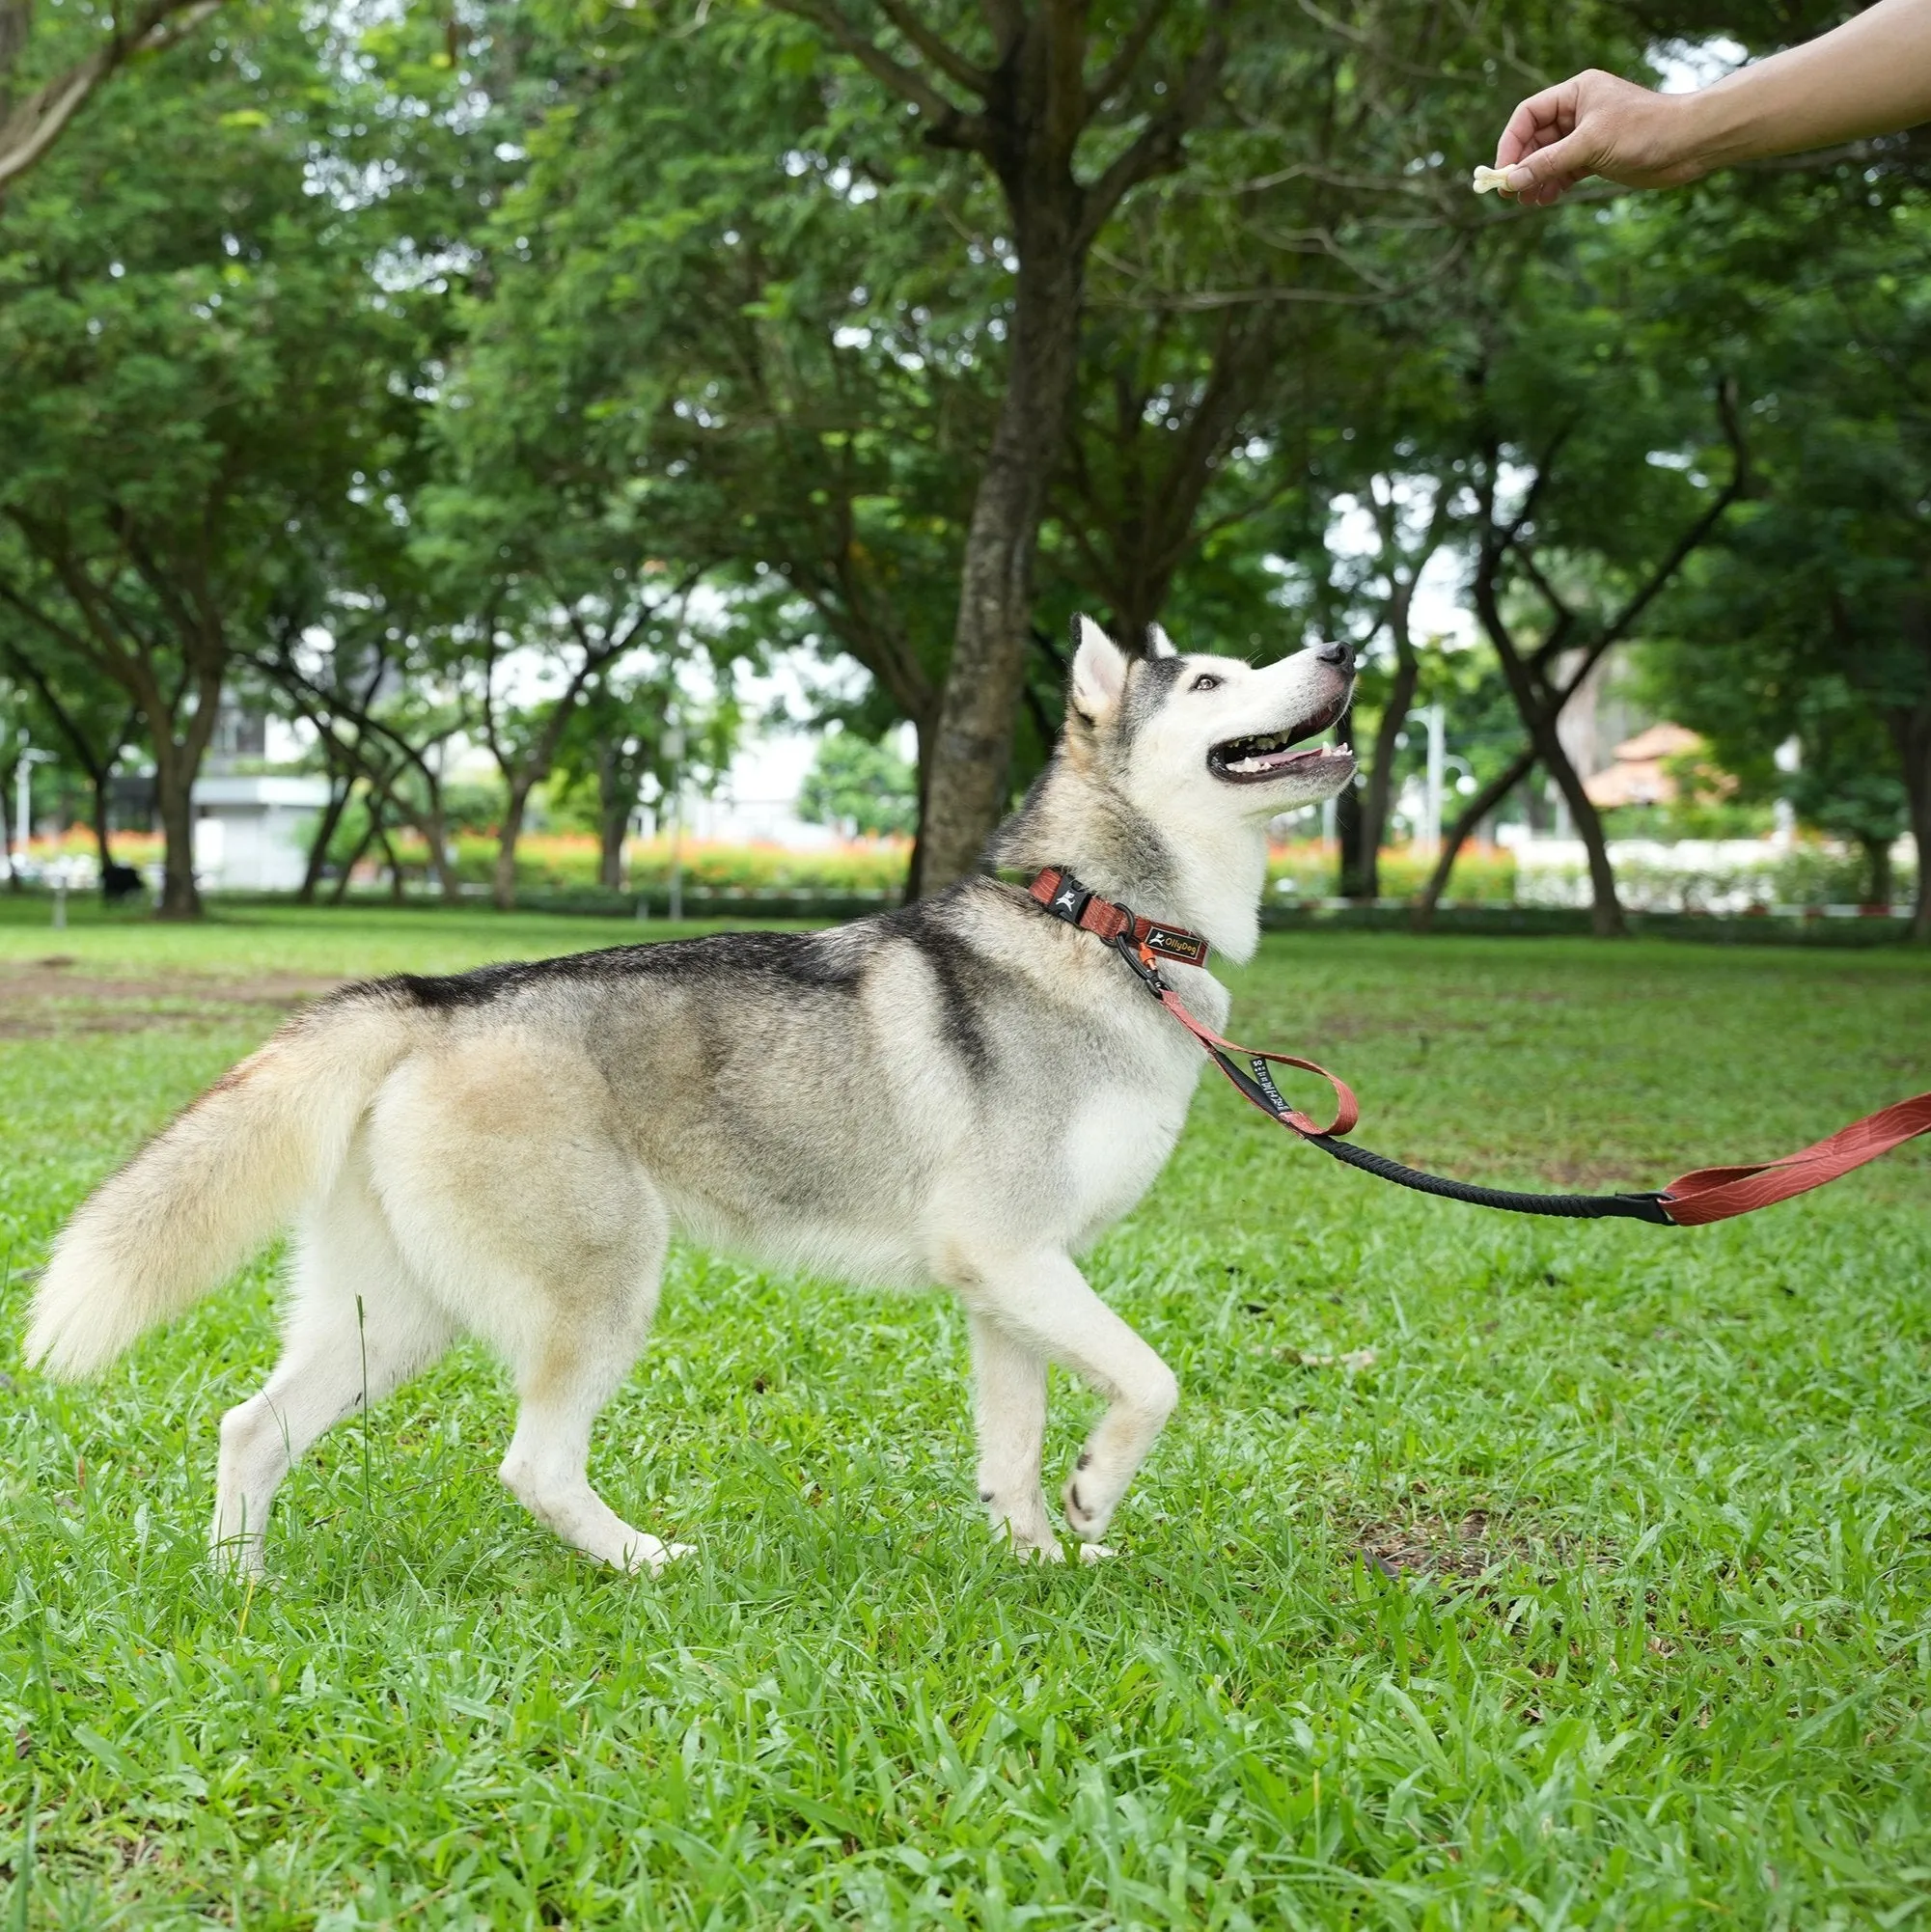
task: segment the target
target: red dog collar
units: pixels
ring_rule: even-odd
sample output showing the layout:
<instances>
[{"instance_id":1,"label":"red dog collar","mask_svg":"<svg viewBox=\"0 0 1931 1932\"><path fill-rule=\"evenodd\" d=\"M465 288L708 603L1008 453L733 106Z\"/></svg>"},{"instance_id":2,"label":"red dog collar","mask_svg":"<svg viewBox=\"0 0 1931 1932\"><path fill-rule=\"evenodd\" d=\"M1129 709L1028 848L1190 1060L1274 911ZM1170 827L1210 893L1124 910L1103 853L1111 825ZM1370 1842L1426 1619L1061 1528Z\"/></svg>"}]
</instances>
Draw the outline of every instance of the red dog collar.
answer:
<instances>
[{"instance_id":1,"label":"red dog collar","mask_svg":"<svg viewBox=\"0 0 1931 1932\"><path fill-rule=\"evenodd\" d=\"M1209 956L1209 944L1201 935L1177 926L1138 916L1084 887L1068 869L1050 868L1041 870L1029 886L1030 897L1050 914L1112 943L1128 936L1133 946L1158 957L1194 966L1204 966Z\"/></svg>"}]
</instances>

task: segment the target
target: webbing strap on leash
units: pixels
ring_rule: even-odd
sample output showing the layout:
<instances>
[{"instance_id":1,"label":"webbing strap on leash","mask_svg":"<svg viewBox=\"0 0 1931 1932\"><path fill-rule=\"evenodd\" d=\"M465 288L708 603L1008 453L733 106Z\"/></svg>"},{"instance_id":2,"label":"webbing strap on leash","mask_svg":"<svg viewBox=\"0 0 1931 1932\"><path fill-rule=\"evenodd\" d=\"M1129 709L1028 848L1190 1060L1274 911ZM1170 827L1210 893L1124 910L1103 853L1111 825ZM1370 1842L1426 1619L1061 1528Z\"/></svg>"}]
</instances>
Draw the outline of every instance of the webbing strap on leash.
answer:
<instances>
[{"instance_id":1,"label":"webbing strap on leash","mask_svg":"<svg viewBox=\"0 0 1931 1932\"><path fill-rule=\"evenodd\" d=\"M1360 1118L1359 1103L1346 1084L1310 1060L1239 1045L1216 1034L1191 1013L1160 972L1148 932L1159 934L1163 954L1200 964L1207 955L1207 942L1198 935L1142 919L1090 892L1062 867L1038 874L1031 895L1044 909L1099 937L1125 959L1141 981L1193 1035L1245 1099L1312 1145L1350 1166L1405 1188L1503 1211L1567 1218L1631 1218L1661 1226L1689 1227L1714 1223L1779 1202L1825 1184L1931 1130L1931 1092L1890 1105L1791 1155L1762 1164L1696 1169L1656 1192L1603 1195L1543 1194L1493 1189L1433 1175L1345 1141ZM1283 1097L1269 1070L1272 1064L1296 1067L1327 1080L1337 1098L1336 1119L1324 1128Z\"/></svg>"}]
</instances>

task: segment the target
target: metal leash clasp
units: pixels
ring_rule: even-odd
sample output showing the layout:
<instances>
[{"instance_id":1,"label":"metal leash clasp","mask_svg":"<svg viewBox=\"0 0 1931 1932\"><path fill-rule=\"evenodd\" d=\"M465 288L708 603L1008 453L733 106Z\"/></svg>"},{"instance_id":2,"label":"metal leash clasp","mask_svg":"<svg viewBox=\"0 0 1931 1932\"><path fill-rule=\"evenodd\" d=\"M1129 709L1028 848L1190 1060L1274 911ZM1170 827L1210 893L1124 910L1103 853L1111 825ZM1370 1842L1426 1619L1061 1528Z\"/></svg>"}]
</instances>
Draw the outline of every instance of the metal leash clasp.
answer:
<instances>
[{"instance_id":1,"label":"metal leash clasp","mask_svg":"<svg viewBox=\"0 0 1931 1932\"><path fill-rule=\"evenodd\" d=\"M1156 999L1163 999L1172 989L1163 975L1142 952L1133 938L1135 921L1129 909L1121 905L1120 909L1126 916L1127 924L1122 931L1110 942Z\"/></svg>"}]
</instances>

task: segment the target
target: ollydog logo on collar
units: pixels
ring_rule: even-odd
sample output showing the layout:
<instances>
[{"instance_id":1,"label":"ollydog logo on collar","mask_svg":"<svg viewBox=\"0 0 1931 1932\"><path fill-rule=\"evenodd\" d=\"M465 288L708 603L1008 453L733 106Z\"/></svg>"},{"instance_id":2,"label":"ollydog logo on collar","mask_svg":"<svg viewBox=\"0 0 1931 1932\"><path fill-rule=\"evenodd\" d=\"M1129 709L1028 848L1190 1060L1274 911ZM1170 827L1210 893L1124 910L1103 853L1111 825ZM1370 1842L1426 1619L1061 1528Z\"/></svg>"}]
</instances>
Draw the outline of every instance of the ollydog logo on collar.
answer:
<instances>
[{"instance_id":1,"label":"ollydog logo on collar","mask_svg":"<svg viewBox=\"0 0 1931 1932\"><path fill-rule=\"evenodd\" d=\"M1198 965L1203 962L1208 951L1206 942L1199 935L1187 930L1170 927L1148 921L1140 941L1147 950L1163 957L1182 963Z\"/></svg>"}]
</instances>

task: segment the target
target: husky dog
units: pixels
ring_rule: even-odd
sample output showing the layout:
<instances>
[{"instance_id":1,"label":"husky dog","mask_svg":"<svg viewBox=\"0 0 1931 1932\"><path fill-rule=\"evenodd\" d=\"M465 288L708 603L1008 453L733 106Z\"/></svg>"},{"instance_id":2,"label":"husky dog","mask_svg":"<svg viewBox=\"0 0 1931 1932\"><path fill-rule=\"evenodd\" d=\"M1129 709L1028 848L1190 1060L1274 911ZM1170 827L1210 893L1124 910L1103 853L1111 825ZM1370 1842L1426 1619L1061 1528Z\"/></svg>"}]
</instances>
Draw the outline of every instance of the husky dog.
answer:
<instances>
[{"instance_id":1,"label":"husky dog","mask_svg":"<svg viewBox=\"0 0 1931 1932\"><path fill-rule=\"evenodd\" d=\"M1197 1044L1098 937L1050 917L1020 889L981 875L906 908L814 934L741 932L351 985L315 1004L211 1088L86 1201L60 1236L34 1298L26 1354L60 1378L98 1371L145 1329L193 1302L290 1220L296 1228L283 1354L263 1389L222 1419L213 1541L217 1559L256 1572L275 1489L318 1434L432 1364L460 1333L486 1339L509 1362L521 1406L500 1477L557 1535L612 1566L654 1570L687 1551L621 1521L586 1479L591 1429L644 1345L673 1233L759 1260L898 1288L949 1286L967 1309L976 1373L979 1493L995 1530L1022 1558L1062 1556L1040 1482L1048 1362L1062 1363L1109 1402L1062 1491L1065 1521L1090 1556L1178 1397L1174 1374L1089 1286L1071 1257L1139 1201L1175 1145L1202 1061ZM1338 792L1354 768L1346 750L1308 742L1340 717L1352 694L1351 651L1325 644L1260 670L1228 657L1178 653L1160 631L1133 656L1079 619L1064 731L1048 768L998 837L993 856L1007 869L1067 868L1097 893L1200 935L1235 962L1254 952L1271 816ZM1203 967L1173 965L1170 978L1197 1015L1221 1029L1228 996Z\"/></svg>"}]
</instances>

